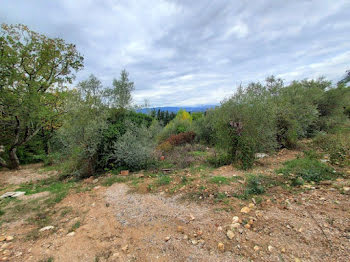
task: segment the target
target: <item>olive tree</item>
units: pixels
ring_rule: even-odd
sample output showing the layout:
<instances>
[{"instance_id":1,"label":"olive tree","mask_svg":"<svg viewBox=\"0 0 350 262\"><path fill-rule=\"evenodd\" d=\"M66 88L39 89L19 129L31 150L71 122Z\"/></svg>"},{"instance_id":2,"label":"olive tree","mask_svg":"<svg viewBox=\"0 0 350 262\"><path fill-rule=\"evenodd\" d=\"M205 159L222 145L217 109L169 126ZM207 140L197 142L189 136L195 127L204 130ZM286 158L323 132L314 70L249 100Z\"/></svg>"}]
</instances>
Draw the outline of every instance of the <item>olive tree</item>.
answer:
<instances>
[{"instance_id":1,"label":"olive tree","mask_svg":"<svg viewBox=\"0 0 350 262\"><path fill-rule=\"evenodd\" d=\"M74 78L74 72L83 67L83 58L76 49L75 45L66 43L64 40L57 38L50 38L42 34L32 31L24 25L10 25L2 24L0 32L0 120L1 133L0 143L4 145L8 155L8 161L2 158L0 160L0 166L11 168L19 168L19 162L16 152L18 147L24 145L29 141L44 127L62 113L62 100L64 85L66 83L71 83Z\"/></svg>"}]
</instances>

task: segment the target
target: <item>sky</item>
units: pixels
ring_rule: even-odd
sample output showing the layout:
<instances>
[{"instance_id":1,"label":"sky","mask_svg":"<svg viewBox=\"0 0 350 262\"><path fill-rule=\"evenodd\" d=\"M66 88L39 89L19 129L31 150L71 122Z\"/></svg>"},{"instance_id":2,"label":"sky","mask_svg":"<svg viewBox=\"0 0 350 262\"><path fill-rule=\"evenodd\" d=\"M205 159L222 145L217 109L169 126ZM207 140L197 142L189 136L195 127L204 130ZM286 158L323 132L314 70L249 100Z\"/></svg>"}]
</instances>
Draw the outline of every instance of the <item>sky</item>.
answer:
<instances>
[{"instance_id":1,"label":"sky","mask_svg":"<svg viewBox=\"0 0 350 262\"><path fill-rule=\"evenodd\" d=\"M253 81L263 81L267 76L274 75L281 78L287 83L294 80L324 76L335 83L350 69L350 21L349 16L350 0L230 0L55 0L0 0L0 23L16 24L20 23L28 26L33 30L50 36L63 38L67 42L75 44L85 59L85 68L77 74L76 82L86 79L91 73L97 76L106 87L110 87L114 78L119 78L120 71L125 68L129 73L129 77L135 83L134 102L141 105L146 99L151 106L189 106L209 104L216 104L234 93L240 84L245 85Z\"/></svg>"}]
</instances>

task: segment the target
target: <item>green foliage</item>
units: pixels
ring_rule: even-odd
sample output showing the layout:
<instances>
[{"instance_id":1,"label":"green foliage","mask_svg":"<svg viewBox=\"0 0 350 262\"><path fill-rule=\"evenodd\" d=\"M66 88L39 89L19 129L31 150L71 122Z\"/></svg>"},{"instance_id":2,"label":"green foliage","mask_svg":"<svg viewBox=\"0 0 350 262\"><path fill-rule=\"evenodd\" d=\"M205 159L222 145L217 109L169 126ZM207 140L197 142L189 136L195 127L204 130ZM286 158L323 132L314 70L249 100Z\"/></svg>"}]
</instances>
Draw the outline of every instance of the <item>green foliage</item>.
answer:
<instances>
[{"instance_id":1,"label":"green foliage","mask_svg":"<svg viewBox=\"0 0 350 262\"><path fill-rule=\"evenodd\" d=\"M226 165L228 165L232 163L232 159L228 154L224 153L218 153L220 154L216 154L213 156L209 156L207 159L208 162L211 166L216 167L220 167Z\"/></svg>"},{"instance_id":2,"label":"green foliage","mask_svg":"<svg viewBox=\"0 0 350 262\"><path fill-rule=\"evenodd\" d=\"M81 223L82 222L78 221L77 222L73 224L70 230L70 232L77 230L81 225Z\"/></svg>"},{"instance_id":3,"label":"green foliage","mask_svg":"<svg viewBox=\"0 0 350 262\"><path fill-rule=\"evenodd\" d=\"M265 177L261 175L256 175L250 174L252 175L248 175L245 187L246 187L245 192L246 195L255 195L264 194L265 192L265 188L264 183Z\"/></svg>"},{"instance_id":4,"label":"green foliage","mask_svg":"<svg viewBox=\"0 0 350 262\"><path fill-rule=\"evenodd\" d=\"M308 182L319 182L323 180L336 179L337 175L334 171L334 169L330 167L316 159L307 157L299 158L285 162L283 167L276 172L281 173L293 181L294 185L297 180L301 181L301 179Z\"/></svg>"},{"instance_id":5,"label":"green foliage","mask_svg":"<svg viewBox=\"0 0 350 262\"><path fill-rule=\"evenodd\" d=\"M32 31L23 25L10 25L2 24L0 34L0 94L1 114L0 124L2 130L0 139L0 143L5 145L8 153L9 165L2 159L0 159L0 165L18 169L19 161L16 152L18 147L25 145L43 129L48 129L54 127L56 121L60 118L63 111L62 102L66 94L63 84L72 82L74 76L72 72L83 68L83 58L78 52L75 45L66 43L61 39L56 38L52 39Z\"/></svg>"},{"instance_id":6,"label":"green foliage","mask_svg":"<svg viewBox=\"0 0 350 262\"><path fill-rule=\"evenodd\" d=\"M126 70L122 70L119 80L115 79L113 81L113 88L107 90L107 96L109 101L108 102L112 107L124 109L130 107L132 101L132 97L131 92L134 91L134 82L129 81L129 75L127 71Z\"/></svg>"},{"instance_id":7,"label":"green foliage","mask_svg":"<svg viewBox=\"0 0 350 262\"><path fill-rule=\"evenodd\" d=\"M152 154L155 148L155 144L153 134L144 126L137 126L131 122L127 123L128 129L118 140L113 143L110 153L107 156L108 161L114 166L125 166L132 170L135 170L145 168L153 162L153 156Z\"/></svg>"},{"instance_id":8,"label":"green foliage","mask_svg":"<svg viewBox=\"0 0 350 262\"><path fill-rule=\"evenodd\" d=\"M209 180L210 183L221 184L230 184L230 182L231 182L229 178L221 176L213 176L215 177L211 177Z\"/></svg>"},{"instance_id":9,"label":"green foliage","mask_svg":"<svg viewBox=\"0 0 350 262\"><path fill-rule=\"evenodd\" d=\"M184 110L180 110L172 121L169 122L161 132L158 137L158 142L162 142L169 138L171 135L175 135L181 133L192 131L192 119L190 114Z\"/></svg>"},{"instance_id":10,"label":"green foliage","mask_svg":"<svg viewBox=\"0 0 350 262\"><path fill-rule=\"evenodd\" d=\"M160 186L171 184L170 183L172 180L170 176L165 174L162 174L158 176L156 183L159 187Z\"/></svg>"}]
</instances>

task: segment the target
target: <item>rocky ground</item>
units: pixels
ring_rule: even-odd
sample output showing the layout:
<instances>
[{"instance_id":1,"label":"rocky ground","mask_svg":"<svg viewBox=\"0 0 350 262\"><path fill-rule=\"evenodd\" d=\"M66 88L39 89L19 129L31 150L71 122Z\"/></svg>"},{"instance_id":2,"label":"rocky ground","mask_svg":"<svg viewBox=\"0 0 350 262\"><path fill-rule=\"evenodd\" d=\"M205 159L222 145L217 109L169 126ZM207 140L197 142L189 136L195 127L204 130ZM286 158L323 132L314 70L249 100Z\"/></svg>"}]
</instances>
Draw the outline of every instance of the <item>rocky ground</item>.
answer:
<instances>
[{"instance_id":1,"label":"rocky ground","mask_svg":"<svg viewBox=\"0 0 350 262\"><path fill-rule=\"evenodd\" d=\"M22 197L19 203L43 202L40 209L50 215L50 219L40 225L31 219L30 213L21 213L21 217L3 222L0 229L0 261L166 261L345 261L349 261L350 253L350 229L349 180L345 178L324 182L319 185L307 185L292 191L278 186L259 198L244 200L229 197L229 202L215 201L212 197L210 185L205 183L208 194L195 195L198 199L189 198L188 195L202 188L201 180L220 175L226 177L239 176L244 178L244 173L231 167L224 167L216 170L209 170L206 176L187 173L194 181L181 188L175 184L177 175L183 179L185 173L174 174L173 182L155 188L151 187L154 178L136 174L139 180L127 180L123 183L115 183L110 186L105 186L107 177L101 177L96 180L89 179L82 182L78 190L71 190L63 200L52 206L44 206L45 201L52 193L44 192ZM268 173L276 168L281 161L295 157L298 152L286 151L263 161L253 172ZM214 189L230 195L234 187L241 183L233 181L230 185L219 185ZM38 172L39 166L33 166L30 171L26 170L23 174L31 173L31 177L48 176L53 175ZM13 181L2 179L1 193L14 188ZM9 177L8 171L3 171L0 177ZM18 170L17 179L22 175Z\"/></svg>"}]
</instances>

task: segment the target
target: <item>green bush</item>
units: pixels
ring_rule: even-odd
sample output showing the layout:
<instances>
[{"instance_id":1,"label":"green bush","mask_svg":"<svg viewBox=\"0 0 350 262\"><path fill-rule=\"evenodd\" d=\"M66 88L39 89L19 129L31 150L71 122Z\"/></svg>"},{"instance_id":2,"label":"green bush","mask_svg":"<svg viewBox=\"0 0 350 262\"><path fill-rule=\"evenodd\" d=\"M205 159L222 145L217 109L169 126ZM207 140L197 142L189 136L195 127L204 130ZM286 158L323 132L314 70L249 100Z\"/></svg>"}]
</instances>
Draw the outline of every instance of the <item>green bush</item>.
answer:
<instances>
[{"instance_id":1,"label":"green bush","mask_svg":"<svg viewBox=\"0 0 350 262\"><path fill-rule=\"evenodd\" d=\"M207 159L207 161L211 166L216 167L222 167L220 166L228 165L232 163L232 159L231 158L228 154L224 153L218 153L213 156L209 156Z\"/></svg>"},{"instance_id":2,"label":"green bush","mask_svg":"<svg viewBox=\"0 0 350 262\"><path fill-rule=\"evenodd\" d=\"M264 182L265 177L261 175L254 175L250 174L252 175L248 175L245 187L246 187L245 192L246 195L257 195L265 193L265 187Z\"/></svg>"},{"instance_id":3,"label":"green bush","mask_svg":"<svg viewBox=\"0 0 350 262\"><path fill-rule=\"evenodd\" d=\"M125 166L132 170L137 170L148 167L152 163L154 162L153 153L155 148L155 144L151 131L144 126L138 126L130 121L127 125L129 129L116 141L115 141L111 147L111 150L107 157L108 162L115 167L121 166Z\"/></svg>"},{"instance_id":4,"label":"green bush","mask_svg":"<svg viewBox=\"0 0 350 262\"><path fill-rule=\"evenodd\" d=\"M300 178L305 181L310 182L319 182L323 180L336 179L337 175L334 171L334 169L316 159L312 158L305 157L303 158L299 158L285 162L283 167L276 172L281 173L293 181L300 180Z\"/></svg>"}]
</instances>

